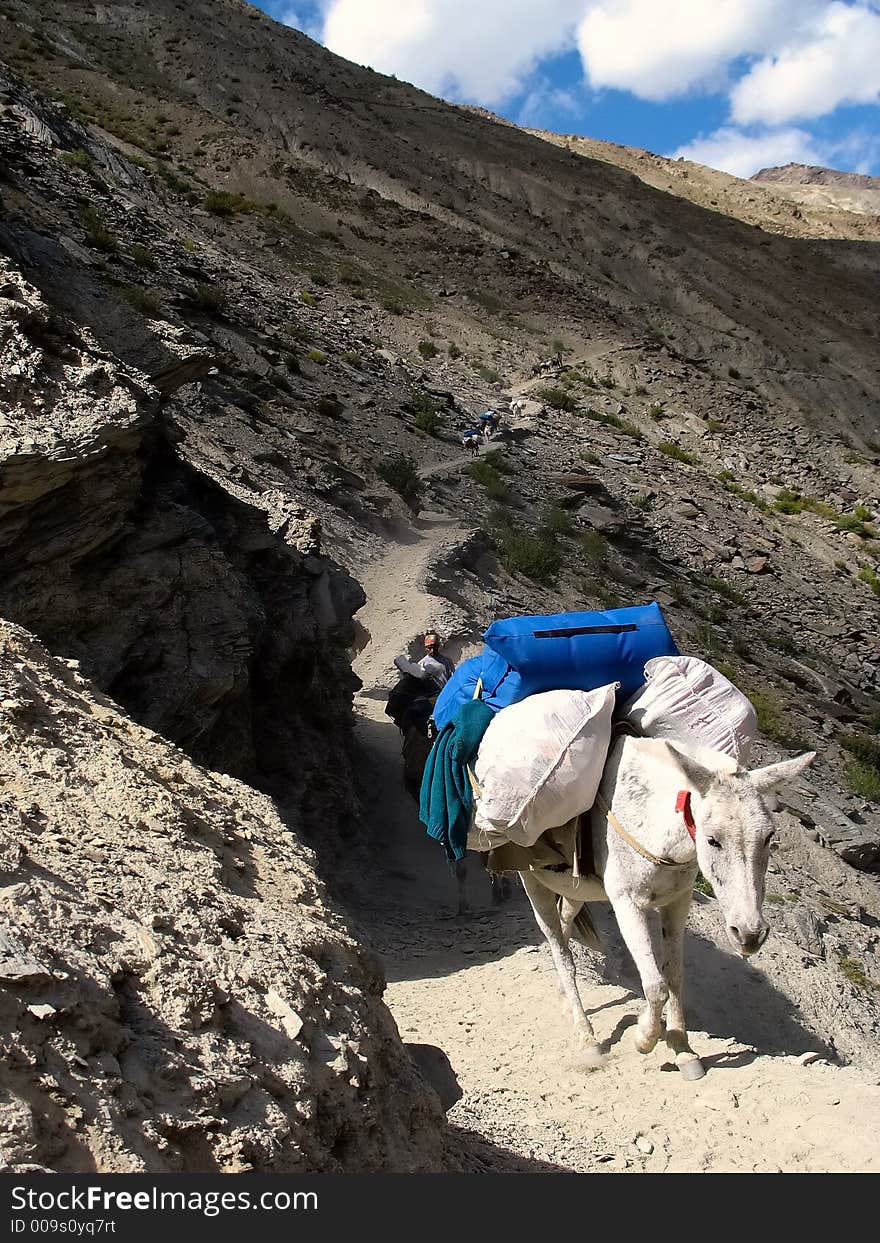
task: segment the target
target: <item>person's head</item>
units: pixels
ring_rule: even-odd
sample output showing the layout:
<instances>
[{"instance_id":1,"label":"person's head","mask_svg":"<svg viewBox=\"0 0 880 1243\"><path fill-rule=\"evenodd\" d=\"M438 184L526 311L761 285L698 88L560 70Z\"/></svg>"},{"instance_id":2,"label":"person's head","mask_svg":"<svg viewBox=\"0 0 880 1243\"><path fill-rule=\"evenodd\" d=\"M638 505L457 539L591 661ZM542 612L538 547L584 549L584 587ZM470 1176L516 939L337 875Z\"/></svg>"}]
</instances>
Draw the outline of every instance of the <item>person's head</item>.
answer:
<instances>
[{"instance_id":1,"label":"person's head","mask_svg":"<svg viewBox=\"0 0 880 1243\"><path fill-rule=\"evenodd\" d=\"M424 646L426 655L436 656L440 649L440 637L434 632L427 632L424 637Z\"/></svg>"}]
</instances>

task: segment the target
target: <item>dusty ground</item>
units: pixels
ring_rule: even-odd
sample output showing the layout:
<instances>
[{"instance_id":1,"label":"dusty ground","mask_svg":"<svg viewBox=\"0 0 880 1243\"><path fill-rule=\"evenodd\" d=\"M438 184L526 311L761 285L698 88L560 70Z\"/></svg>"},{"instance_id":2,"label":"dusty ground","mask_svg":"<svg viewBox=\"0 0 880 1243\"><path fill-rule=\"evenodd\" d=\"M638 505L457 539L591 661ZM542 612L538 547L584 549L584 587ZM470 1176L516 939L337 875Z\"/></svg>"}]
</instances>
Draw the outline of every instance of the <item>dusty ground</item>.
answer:
<instances>
[{"instance_id":1,"label":"dusty ground","mask_svg":"<svg viewBox=\"0 0 880 1243\"><path fill-rule=\"evenodd\" d=\"M860 1064L840 1066L823 1040L803 1020L793 999L830 984L793 944L778 936L753 967L722 948L714 901L698 898L686 951L693 1042L709 1072L703 1081L689 1084L675 1071L662 1046L645 1058L636 1052L630 1029L641 1005L638 985L605 920L611 951L608 962L580 951L581 995L608 1054L602 1070L590 1073L580 1064L567 1013L558 994L554 968L520 889L506 906L491 907L487 879L474 858L469 858L469 893L476 911L464 919L455 915L456 890L437 846L427 838L401 782L400 736L383 712L384 690L393 680L392 657L438 615L439 601L423 589L428 564L457 532L434 516L405 546L392 547L364 576L369 602L363 618L372 638L355 665L365 684L357 703L358 731L373 793L372 818L381 871L358 904L358 915L381 954L389 980L386 998L402 1035L451 1108L450 1167L470 1170L866 1172L880 1168L875 1135L880 1118L880 1083L865 1041ZM785 995L772 981L786 978Z\"/></svg>"}]
</instances>

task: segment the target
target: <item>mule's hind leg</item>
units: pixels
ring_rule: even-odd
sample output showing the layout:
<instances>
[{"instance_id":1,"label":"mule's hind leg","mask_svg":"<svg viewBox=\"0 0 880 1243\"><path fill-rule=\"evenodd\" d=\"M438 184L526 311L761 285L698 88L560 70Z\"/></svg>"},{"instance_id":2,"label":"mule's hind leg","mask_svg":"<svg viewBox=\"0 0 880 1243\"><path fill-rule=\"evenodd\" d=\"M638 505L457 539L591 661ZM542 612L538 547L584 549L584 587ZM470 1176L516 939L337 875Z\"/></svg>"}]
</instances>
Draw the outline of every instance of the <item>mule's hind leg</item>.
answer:
<instances>
[{"instance_id":1,"label":"mule's hind leg","mask_svg":"<svg viewBox=\"0 0 880 1243\"><path fill-rule=\"evenodd\" d=\"M592 1064L600 1064L601 1058L595 1034L585 1012L577 987L575 965L567 940L564 936L557 906L557 896L545 887L531 873L520 873L523 886L532 906L536 920L548 943L564 994L570 1006L576 1029L588 1060Z\"/></svg>"},{"instance_id":2,"label":"mule's hind leg","mask_svg":"<svg viewBox=\"0 0 880 1243\"><path fill-rule=\"evenodd\" d=\"M613 897L609 894L620 931L638 970L646 1002L646 1006L637 1022L636 1045L639 1052L645 1054L651 1051L656 1045L662 1030L662 1011L669 994L669 990L658 962L658 955L647 911L640 908L630 899L622 896Z\"/></svg>"},{"instance_id":3,"label":"mule's hind leg","mask_svg":"<svg viewBox=\"0 0 880 1243\"><path fill-rule=\"evenodd\" d=\"M558 909L562 936L564 944L568 946L570 941L575 919L583 906L583 902L576 902L564 897L558 902Z\"/></svg>"},{"instance_id":4,"label":"mule's hind leg","mask_svg":"<svg viewBox=\"0 0 880 1243\"><path fill-rule=\"evenodd\" d=\"M663 971L669 990L666 1017L666 1044L675 1056L676 1064L686 1079L691 1080L702 1078L705 1072L701 1062L690 1046L685 1022L683 1006L683 947L684 931L692 899L692 890L688 891L674 902L661 909L661 924L664 940L664 954Z\"/></svg>"}]
</instances>

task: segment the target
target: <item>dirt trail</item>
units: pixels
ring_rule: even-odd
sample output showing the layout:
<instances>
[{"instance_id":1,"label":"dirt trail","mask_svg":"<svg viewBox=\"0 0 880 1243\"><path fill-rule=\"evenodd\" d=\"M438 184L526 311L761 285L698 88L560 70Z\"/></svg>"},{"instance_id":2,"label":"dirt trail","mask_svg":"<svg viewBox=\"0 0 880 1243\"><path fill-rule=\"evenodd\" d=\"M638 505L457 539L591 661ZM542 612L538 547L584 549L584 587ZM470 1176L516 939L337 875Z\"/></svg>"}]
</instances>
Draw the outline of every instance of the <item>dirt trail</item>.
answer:
<instances>
[{"instance_id":1,"label":"dirt trail","mask_svg":"<svg viewBox=\"0 0 880 1243\"><path fill-rule=\"evenodd\" d=\"M713 902L703 901L694 908L686 952L693 1043L709 1072L700 1083L688 1083L676 1072L662 1045L645 1058L634 1049L632 1026L641 1004L636 979L628 974L607 919L602 921L613 949L608 962L583 952L579 964L582 997L608 1054L603 1068L590 1074L581 1066L551 961L520 889L505 907L491 907L487 879L475 862L468 879L475 913L460 920L454 913L455 887L438 846L427 838L401 780L400 735L382 712L392 658L450 606L423 591L423 572L444 548L467 533L437 516L367 569L363 581L369 598L361 618L372 638L354 665L365 684L357 702L358 730L375 792L372 815L385 870L377 890L366 895L358 913L383 959L389 984L385 995L405 1042L439 1048L447 1055L459 1087L435 1052L433 1080L452 1098L453 1163L470 1170L669 1171L877 1171L880 1167L876 1138L880 1115L880 1090L874 1074L824 1061L822 1044L801 1025L796 1009L774 989L762 971L716 945L718 915Z\"/></svg>"}]
</instances>

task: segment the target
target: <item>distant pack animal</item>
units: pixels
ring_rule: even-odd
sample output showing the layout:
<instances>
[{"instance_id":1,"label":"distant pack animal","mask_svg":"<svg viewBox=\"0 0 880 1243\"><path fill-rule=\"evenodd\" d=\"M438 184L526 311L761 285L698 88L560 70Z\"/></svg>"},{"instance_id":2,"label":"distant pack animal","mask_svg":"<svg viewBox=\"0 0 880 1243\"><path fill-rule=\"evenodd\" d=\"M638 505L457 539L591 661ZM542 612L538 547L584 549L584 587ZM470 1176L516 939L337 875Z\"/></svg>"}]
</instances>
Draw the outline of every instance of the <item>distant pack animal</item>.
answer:
<instances>
[{"instance_id":1,"label":"distant pack animal","mask_svg":"<svg viewBox=\"0 0 880 1243\"><path fill-rule=\"evenodd\" d=\"M736 762L717 752L695 752L661 739L625 736L612 743L595 806L581 824L591 838L594 877L575 876L547 869L519 873L539 925L546 938L589 1063L601 1064L601 1051L579 995L569 942L572 932L592 948L601 948L591 921L582 908L585 902L604 900L611 902L621 934L640 974L646 1005L637 1023L636 1048L643 1054L653 1050L661 1034L665 1006L665 1040L685 1078L699 1079L705 1071L689 1043L683 1008L683 937L698 869L711 881L730 943L744 958L758 952L769 932L761 910L774 825L762 796L797 777L815 758L814 752L752 771L737 769ZM651 912L659 912L660 937L652 931Z\"/></svg>"}]
</instances>

